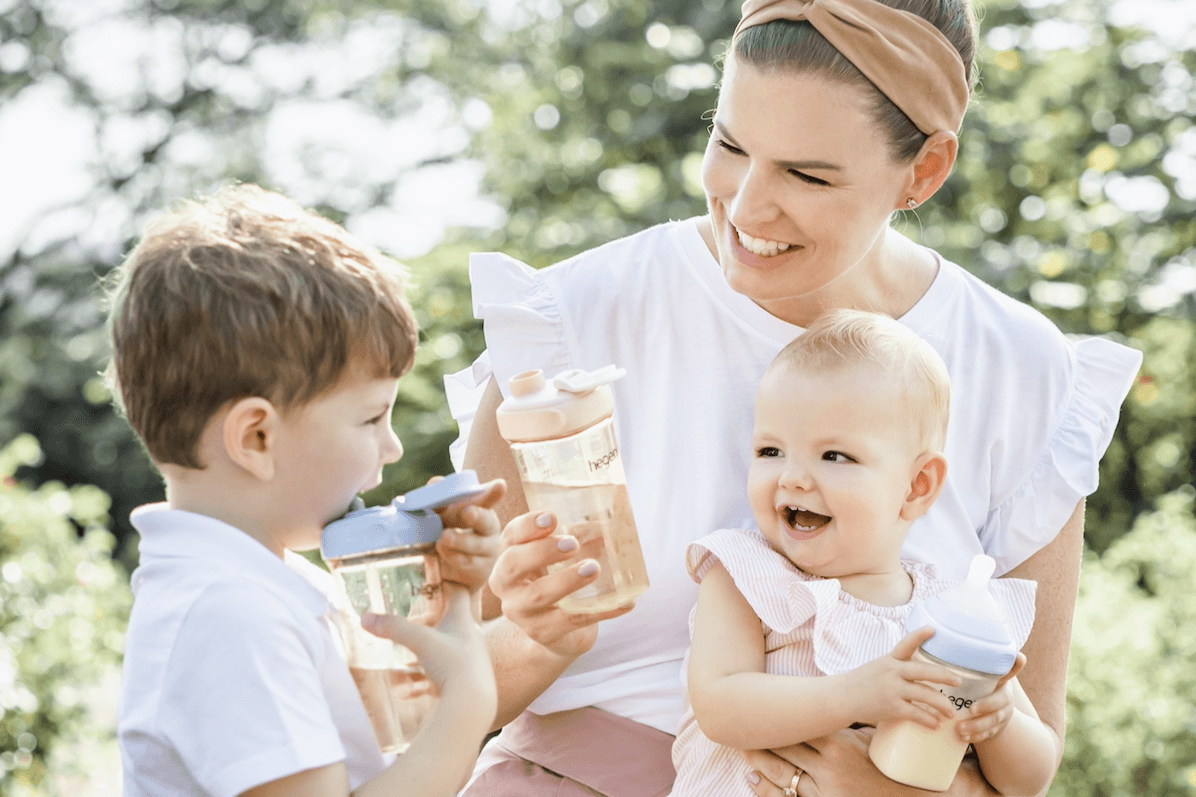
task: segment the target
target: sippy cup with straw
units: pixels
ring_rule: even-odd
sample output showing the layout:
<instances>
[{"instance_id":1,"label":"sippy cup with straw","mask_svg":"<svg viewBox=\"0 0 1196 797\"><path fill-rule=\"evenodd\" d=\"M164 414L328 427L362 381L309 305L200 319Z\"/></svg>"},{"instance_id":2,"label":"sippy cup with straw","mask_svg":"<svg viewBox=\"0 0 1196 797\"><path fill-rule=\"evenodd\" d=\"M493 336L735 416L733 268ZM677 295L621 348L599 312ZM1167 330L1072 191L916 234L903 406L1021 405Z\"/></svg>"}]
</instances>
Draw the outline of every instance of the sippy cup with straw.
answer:
<instances>
[{"instance_id":1,"label":"sippy cup with straw","mask_svg":"<svg viewBox=\"0 0 1196 797\"><path fill-rule=\"evenodd\" d=\"M554 513L560 532L577 538L579 546L571 558L548 569L552 571L584 558L597 560L602 571L595 581L558 601L559 608L570 613L597 613L625 605L648 588L648 578L626 487L626 480L613 427L613 398L609 384L626 373L612 365L590 372L578 369L566 371L547 382L541 369L523 372L509 379L511 396L499 407L496 418L501 435L510 443L522 481L528 505L534 511Z\"/></svg>"},{"instance_id":2,"label":"sippy cup with straw","mask_svg":"<svg viewBox=\"0 0 1196 797\"><path fill-rule=\"evenodd\" d=\"M392 613L432 627L441 619L444 609L439 562L435 546L444 527L434 510L482 493L475 471L465 471L449 475L442 481L412 491L385 506L358 509L327 525L323 530L321 552L337 585L335 599L346 659L382 752L403 752L440 696L410 649L371 634L361 627L360 616L366 610L379 614Z\"/></svg>"},{"instance_id":3,"label":"sippy cup with straw","mask_svg":"<svg viewBox=\"0 0 1196 797\"><path fill-rule=\"evenodd\" d=\"M990 593L988 583L995 569L995 561L983 553L973 558L966 581L914 605L906 623L907 634L930 624L936 633L914 653L913 660L938 664L961 678L962 683L955 688L933 685L941 690L951 689L948 695L956 710L956 718L945 722L935 731L908 720L879 723L870 745L869 756L880 771L893 780L926 790L943 791L950 787L968 745L956 736L955 727L961 714L976 701L991 694L999 681L1014 665L1018 651L1004 611Z\"/></svg>"}]
</instances>

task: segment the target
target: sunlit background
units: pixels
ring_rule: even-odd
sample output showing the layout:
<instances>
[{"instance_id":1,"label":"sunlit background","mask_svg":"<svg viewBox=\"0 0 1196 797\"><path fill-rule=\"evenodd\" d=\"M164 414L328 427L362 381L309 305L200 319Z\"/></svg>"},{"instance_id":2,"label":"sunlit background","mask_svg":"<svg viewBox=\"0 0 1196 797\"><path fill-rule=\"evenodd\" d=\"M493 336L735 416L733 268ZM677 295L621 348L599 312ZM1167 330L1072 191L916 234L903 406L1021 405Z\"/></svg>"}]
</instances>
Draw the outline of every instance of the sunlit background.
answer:
<instances>
[{"instance_id":1,"label":"sunlit background","mask_svg":"<svg viewBox=\"0 0 1196 797\"><path fill-rule=\"evenodd\" d=\"M146 217L180 199L239 179L288 193L408 264L423 339L414 372L404 379L394 421L408 453L368 499L382 501L449 468L446 448L457 432L445 409L440 374L467 366L484 346L470 307L466 268L470 251L502 250L539 267L657 222L703 212L699 171L721 54L739 13L735 0L0 0L0 795L118 795L119 771L112 734L130 572L138 556L126 518L133 505L161 497L161 485L112 405L100 374L106 361L100 281L130 247ZM1088 503L1087 552L1073 645L1067 756L1051 795L1196 795L1196 517L1196 220L1196 3L1189 0L988 0L975 4L981 18L980 87L964 127L956 172L931 203L894 221L900 230L1046 313L1070 334L1108 334L1144 351L1146 361L1102 470L1102 486Z\"/></svg>"}]
</instances>

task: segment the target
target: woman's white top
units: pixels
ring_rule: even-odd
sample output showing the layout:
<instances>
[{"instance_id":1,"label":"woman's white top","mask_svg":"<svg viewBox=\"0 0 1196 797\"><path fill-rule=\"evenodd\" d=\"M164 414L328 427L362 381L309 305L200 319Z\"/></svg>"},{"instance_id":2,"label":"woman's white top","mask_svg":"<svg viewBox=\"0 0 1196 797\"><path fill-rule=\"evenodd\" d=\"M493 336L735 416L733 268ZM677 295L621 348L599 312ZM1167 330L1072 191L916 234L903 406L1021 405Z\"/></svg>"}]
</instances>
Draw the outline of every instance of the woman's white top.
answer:
<instances>
[{"instance_id":1,"label":"woman's white top","mask_svg":"<svg viewBox=\"0 0 1196 797\"><path fill-rule=\"evenodd\" d=\"M911 600L899 606L883 607L862 601L841 590L839 579L824 579L804 573L771 547L760 531L753 529L718 530L688 547L686 570L699 583L713 565L720 562L760 620L765 652L765 673L809 677L843 674L889 653L906 634L905 625L913 604L962 582L938 577L934 565L908 561L902 562L913 581ZM721 797L753 797L747 776L751 770L739 750L714 743L702 733L691 710L687 710L678 729L672 756L677 775L670 797L717 795ZM1020 650L1028 636L1034 619L1036 583L1030 580L1007 578L991 581L988 589L1005 612L1012 641Z\"/></svg>"},{"instance_id":2,"label":"woman's white top","mask_svg":"<svg viewBox=\"0 0 1196 797\"><path fill-rule=\"evenodd\" d=\"M332 577L300 556L289 552L285 562L248 534L210 517L157 504L137 508L130 518L140 534L140 564L130 578L135 598L126 637L118 725L126 797L156 797L160 795L207 795L231 797L252 787L309 769L343 762L351 789L377 776L394 757L381 754L367 715L342 654L330 600Z\"/></svg>"},{"instance_id":3,"label":"woman's white top","mask_svg":"<svg viewBox=\"0 0 1196 797\"><path fill-rule=\"evenodd\" d=\"M592 705L674 734L683 711L680 667L688 645L686 622L697 588L684 569L687 545L716 529L754 526L746 492L755 387L774 355L803 330L775 317L728 286L692 219L664 224L602 246L540 271L500 254L474 254L470 266L475 316L483 320L488 349L471 368L445 378L448 401L462 431L453 456L459 469L473 413L491 376L509 396L508 378L522 371L540 367L549 376L570 368L594 369L613 363L628 373L613 385L616 429L651 585L628 615L601 623L593 650L578 658L530 708L545 713ZM984 552L996 559L998 575L1009 571L1051 541L1083 497L1096 490L1098 462L1111 439L1122 402L1140 366L1141 353L1103 338L1070 341L1041 313L994 290L958 266L940 259L938 274L926 294L900 319L941 353L953 381L946 456L950 464L944 490L930 511L911 526L902 555L934 565L943 577L963 579L973 555Z\"/></svg>"}]
</instances>

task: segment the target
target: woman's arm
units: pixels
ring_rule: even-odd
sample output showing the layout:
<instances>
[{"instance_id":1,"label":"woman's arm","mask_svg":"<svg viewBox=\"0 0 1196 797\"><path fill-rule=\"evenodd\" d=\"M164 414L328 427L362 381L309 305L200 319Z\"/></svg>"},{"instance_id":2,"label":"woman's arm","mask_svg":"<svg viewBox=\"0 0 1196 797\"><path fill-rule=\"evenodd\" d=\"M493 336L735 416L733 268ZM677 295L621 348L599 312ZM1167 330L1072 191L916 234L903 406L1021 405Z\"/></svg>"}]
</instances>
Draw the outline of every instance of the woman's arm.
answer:
<instances>
[{"instance_id":1,"label":"woman's arm","mask_svg":"<svg viewBox=\"0 0 1196 797\"><path fill-rule=\"evenodd\" d=\"M1062 758L1067 665L1082 550L1084 501L1080 502L1055 539L1007 575L1037 581L1035 624L1023 649L1029 662L1019 676L1022 687L1041 720L1054 738L1056 770ZM811 794L805 789L806 778L817 785L819 797L852 797L863 794L885 797L911 797L926 793L895 783L879 773L866 754L871 730L845 730L805 744L780 750L744 752L750 766L764 777L752 788L759 797L778 797L791 780L796 765L806 771L798 793ZM990 797L996 793L982 777L974 758L967 758L947 794L951 797Z\"/></svg>"},{"instance_id":2,"label":"woman's arm","mask_svg":"<svg viewBox=\"0 0 1196 797\"><path fill-rule=\"evenodd\" d=\"M1082 551L1085 501L1081 499L1070 517L1054 540L1006 575L1037 581L1035 620L1029 637L1023 648L1028 663L1017 677L1042 723L1051 731L1055 748L1054 764L1056 771L1062 759L1065 730L1066 679L1075 605L1077 598Z\"/></svg>"},{"instance_id":3,"label":"woman's arm","mask_svg":"<svg viewBox=\"0 0 1196 797\"><path fill-rule=\"evenodd\" d=\"M577 545L575 538L553 535L556 521L547 515L537 516L528 513L522 486L510 447L498 432L495 413L503 398L495 381L491 379L478 409L467 445L464 466L475 469L483 480L504 478L508 486L504 498L492 507L505 527L501 536L503 549L496 561L483 602L483 616L491 620L486 627L486 639L495 672L499 701L494 730L511 721L556 680L569 664L595 644L598 622L627 613L632 605L598 614L568 614L555 607L556 601L597 578L597 573L579 574L583 561L547 576L546 566L569 558Z\"/></svg>"},{"instance_id":4,"label":"woman's arm","mask_svg":"<svg viewBox=\"0 0 1196 797\"><path fill-rule=\"evenodd\" d=\"M988 782L1003 795L1031 795L1043 792L1049 785L1057 768L1054 745L1056 738L1053 732L1042 723L1017 679L1013 678L1007 683L1012 695L1012 713L1007 724L994 735L973 742L980 766Z\"/></svg>"},{"instance_id":5,"label":"woman's arm","mask_svg":"<svg viewBox=\"0 0 1196 797\"><path fill-rule=\"evenodd\" d=\"M935 727L955 710L943 693L922 682L929 681L957 684L959 679L940 667L908 661L911 655L930 635L928 628L904 638L892 653L841 675L809 677L765 673L765 645L760 621L721 563L710 568L700 583L688 671L688 692L695 717L704 734L714 742L739 749L757 749L794 744L845 728L858 721L873 724L882 719L908 719ZM919 708L918 703L935 707L937 712Z\"/></svg>"}]
</instances>

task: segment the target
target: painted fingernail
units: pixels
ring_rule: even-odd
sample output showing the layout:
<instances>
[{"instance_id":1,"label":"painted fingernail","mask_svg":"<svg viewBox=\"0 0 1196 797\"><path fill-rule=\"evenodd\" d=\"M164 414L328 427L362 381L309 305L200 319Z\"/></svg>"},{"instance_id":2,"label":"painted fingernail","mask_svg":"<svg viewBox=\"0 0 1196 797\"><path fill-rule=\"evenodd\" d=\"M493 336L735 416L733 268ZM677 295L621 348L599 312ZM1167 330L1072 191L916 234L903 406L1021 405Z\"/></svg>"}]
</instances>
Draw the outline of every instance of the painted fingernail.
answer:
<instances>
[{"instance_id":1,"label":"painted fingernail","mask_svg":"<svg viewBox=\"0 0 1196 797\"><path fill-rule=\"evenodd\" d=\"M760 782L760 776L757 772L753 771L748 771L747 778L749 782L753 785L758 785Z\"/></svg>"},{"instance_id":2,"label":"painted fingernail","mask_svg":"<svg viewBox=\"0 0 1196 797\"><path fill-rule=\"evenodd\" d=\"M535 521L536 525L541 528L547 528L553 524L553 515L546 513L538 516Z\"/></svg>"},{"instance_id":3,"label":"painted fingernail","mask_svg":"<svg viewBox=\"0 0 1196 797\"><path fill-rule=\"evenodd\" d=\"M580 576L587 577L592 576L598 572L599 566L597 562L593 560L588 560L579 567L577 572Z\"/></svg>"},{"instance_id":4,"label":"painted fingernail","mask_svg":"<svg viewBox=\"0 0 1196 797\"><path fill-rule=\"evenodd\" d=\"M579 546L575 537L562 537L557 542L558 549L563 552L569 552L574 550Z\"/></svg>"}]
</instances>

